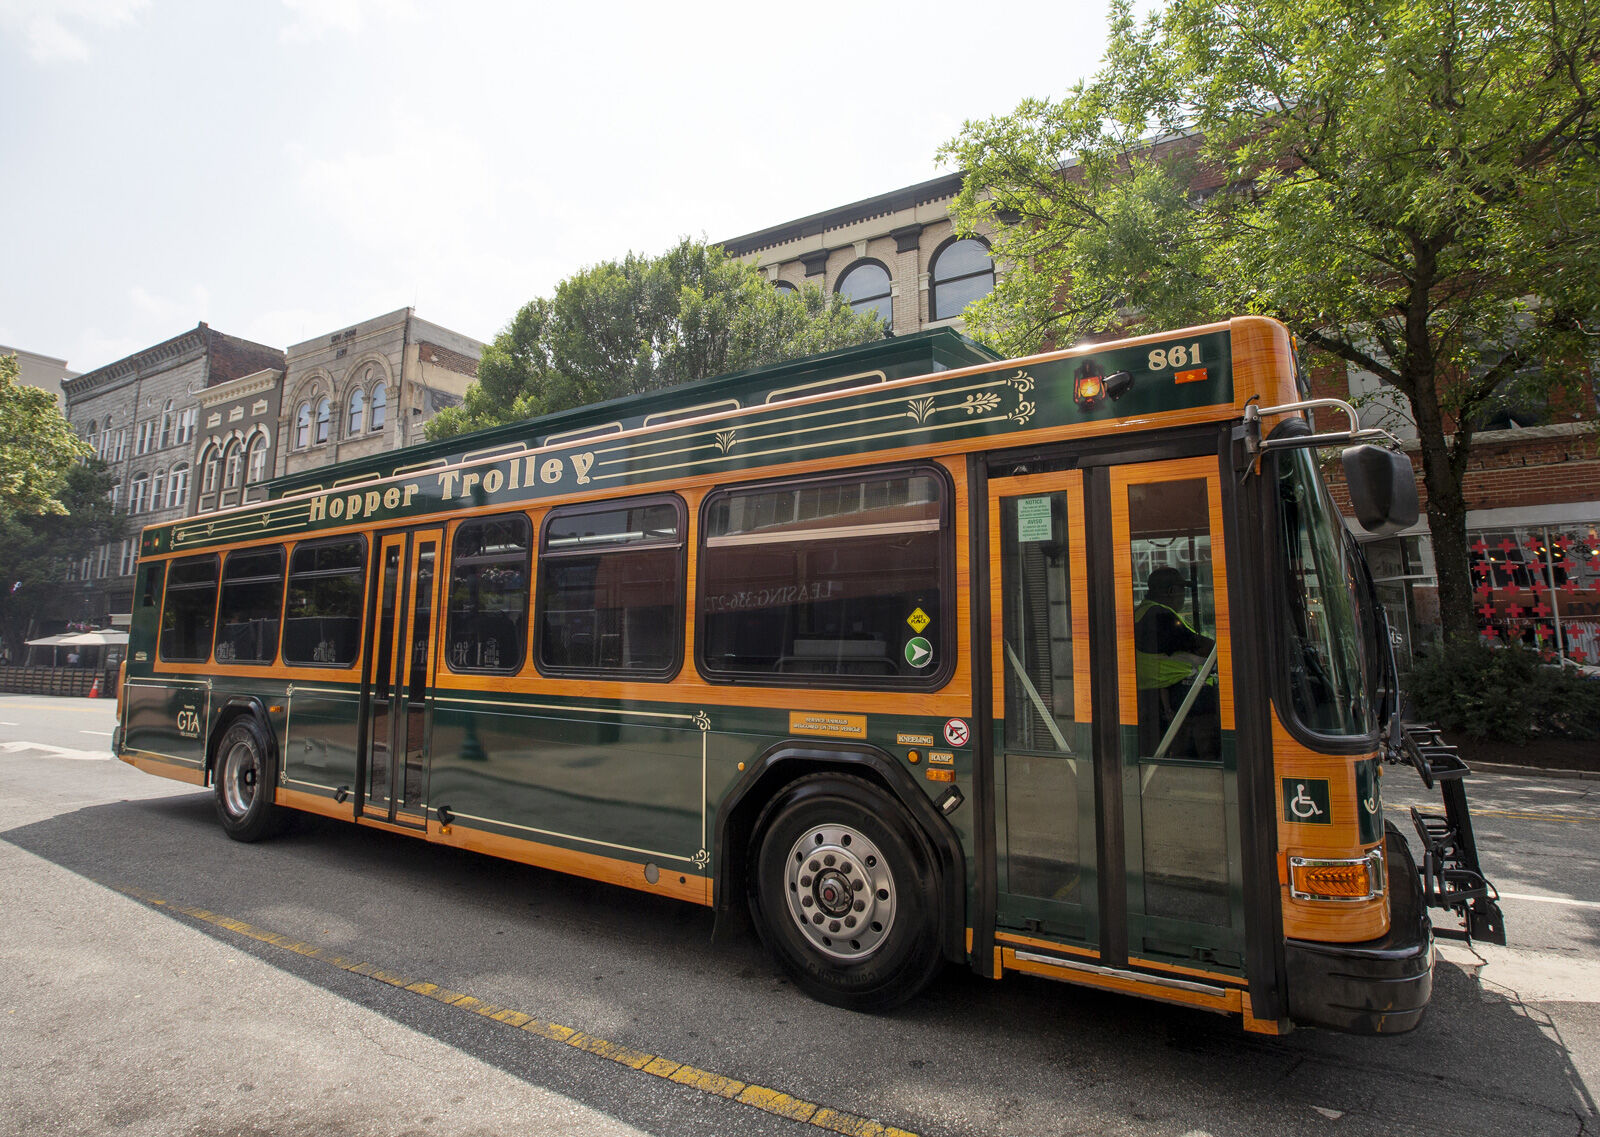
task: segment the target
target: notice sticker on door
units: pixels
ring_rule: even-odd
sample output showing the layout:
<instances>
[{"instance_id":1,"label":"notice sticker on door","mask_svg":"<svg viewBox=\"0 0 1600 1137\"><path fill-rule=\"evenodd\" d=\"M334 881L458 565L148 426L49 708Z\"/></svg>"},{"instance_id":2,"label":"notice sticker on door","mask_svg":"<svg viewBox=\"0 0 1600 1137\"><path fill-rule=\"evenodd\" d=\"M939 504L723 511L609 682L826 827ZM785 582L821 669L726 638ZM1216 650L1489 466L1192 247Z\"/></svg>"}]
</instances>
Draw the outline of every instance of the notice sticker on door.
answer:
<instances>
[{"instance_id":1,"label":"notice sticker on door","mask_svg":"<svg viewBox=\"0 0 1600 1137\"><path fill-rule=\"evenodd\" d=\"M1018 542L1047 542L1052 540L1052 526L1051 499L1047 497L1017 499Z\"/></svg>"}]
</instances>

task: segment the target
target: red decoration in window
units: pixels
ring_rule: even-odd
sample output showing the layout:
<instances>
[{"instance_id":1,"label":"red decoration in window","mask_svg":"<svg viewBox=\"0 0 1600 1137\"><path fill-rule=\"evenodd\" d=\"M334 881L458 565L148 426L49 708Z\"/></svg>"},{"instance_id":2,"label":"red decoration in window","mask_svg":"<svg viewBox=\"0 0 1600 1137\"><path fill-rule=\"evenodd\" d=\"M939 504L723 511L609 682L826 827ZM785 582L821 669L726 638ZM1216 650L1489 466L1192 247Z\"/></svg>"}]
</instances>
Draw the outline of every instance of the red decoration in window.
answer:
<instances>
[{"instance_id":1,"label":"red decoration in window","mask_svg":"<svg viewBox=\"0 0 1600 1137\"><path fill-rule=\"evenodd\" d=\"M1488 547L1481 536L1470 546L1471 551L1481 557L1487 552Z\"/></svg>"},{"instance_id":2,"label":"red decoration in window","mask_svg":"<svg viewBox=\"0 0 1600 1137\"><path fill-rule=\"evenodd\" d=\"M1507 608L1505 614L1508 618L1515 619L1520 618L1523 614L1522 608L1514 604Z\"/></svg>"},{"instance_id":3,"label":"red decoration in window","mask_svg":"<svg viewBox=\"0 0 1600 1137\"><path fill-rule=\"evenodd\" d=\"M1482 615L1485 620L1491 620L1494 615L1494 609L1492 604L1486 603L1475 610Z\"/></svg>"},{"instance_id":4,"label":"red decoration in window","mask_svg":"<svg viewBox=\"0 0 1600 1137\"><path fill-rule=\"evenodd\" d=\"M1504 553L1508 555L1518 547L1510 538L1504 538L1497 547Z\"/></svg>"},{"instance_id":5,"label":"red decoration in window","mask_svg":"<svg viewBox=\"0 0 1600 1137\"><path fill-rule=\"evenodd\" d=\"M1533 614L1541 618L1545 618L1551 616L1551 609L1541 600L1532 610Z\"/></svg>"}]
</instances>

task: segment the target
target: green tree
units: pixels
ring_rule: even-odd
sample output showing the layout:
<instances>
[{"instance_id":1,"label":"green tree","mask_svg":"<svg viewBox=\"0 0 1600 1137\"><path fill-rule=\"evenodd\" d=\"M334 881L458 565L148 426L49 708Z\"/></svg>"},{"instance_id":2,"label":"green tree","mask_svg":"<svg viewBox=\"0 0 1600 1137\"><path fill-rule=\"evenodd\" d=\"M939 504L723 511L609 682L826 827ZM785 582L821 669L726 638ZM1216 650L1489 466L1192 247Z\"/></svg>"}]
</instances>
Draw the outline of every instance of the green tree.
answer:
<instances>
[{"instance_id":1,"label":"green tree","mask_svg":"<svg viewBox=\"0 0 1600 1137\"><path fill-rule=\"evenodd\" d=\"M1509 402L1581 388L1600 309L1600 161L1600 23L1593 0L1171 0L1141 23L1117 0L1103 69L1056 101L1029 100L1008 115L968 124L941 154L969 171L955 210L962 228L988 231L1010 272L968 318L980 332L1013 354L1142 321L1171 326L1250 312L1280 317L1315 352L1371 372L1403 395L1416 425L1447 636L1475 634L1462 485L1476 432Z\"/></svg>"},{"instance_id":2,"label":"green tree","mask_svg":"<svg viewBox=\"0 0 1600 1137\"><path fill-rule=\"evenodd\" d=\"M64 506L57 496L71 467L92 453L91 447L78 438L57 408L54 397L45 390L21 384L15 355L0 356L0 517L62 512Z\"/></svg>"},{"instance_id":3,"label":"green tree","mask_svg":"<svg viewBox=\"0 0 1600 1137\"><path fill-rule=\"evenodd\" d=\"M809 288L799 292L776 291L755 267L729 258L721 248L686 239L658 258L635 255L584 269L559 283L553 296L529 301L486 349L463 405L440 412L428 423L427 434L432 439L878 339L885 333L875 315L855 315L843 299Z\"/></svg>"},{"instance_id":4,"label":"green tree","mask_svg":"<svg viewBox=\"0 0 1600 1137\"><path fill-rule=\"evenodd\" d=\"M87 462L70 465L55 492L56 510L29 513L0 510L0 635L15 660L19 660L30 619L47 610L59 596L67 564L99 546L118 539L124 533L125 517L114 512L109 497L112 479L104 464L92 457Z\"/></svg>"}]
</instances>

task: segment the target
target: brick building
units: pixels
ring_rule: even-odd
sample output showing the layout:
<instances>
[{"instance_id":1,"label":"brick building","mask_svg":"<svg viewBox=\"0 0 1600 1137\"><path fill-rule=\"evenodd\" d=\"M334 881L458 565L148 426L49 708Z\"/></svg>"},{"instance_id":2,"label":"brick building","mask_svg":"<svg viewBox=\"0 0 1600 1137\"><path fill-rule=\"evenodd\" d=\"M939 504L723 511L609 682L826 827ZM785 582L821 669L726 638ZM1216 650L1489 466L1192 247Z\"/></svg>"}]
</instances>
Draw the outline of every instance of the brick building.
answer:
<instances>
[{"instance_id":1,"label":"brick building","mask_svg":"<svg viewBox=\"0 0 1600 1137\"><path fill-rule=\"evenodd\" d=\"M194 445L201 393L266 368L283 369L283 351L218 332L203 322L174 338L62 382L66 417L110 467L114 480L113 501L130 514L132 528L180 517L190 510ZM91 550L69 567L59 611L47 614L55 619L124 625L131 610L132 577L138 539L132 534L125 540Z\"/></svg>"},{"instance_id":2,"label":"brick building","mask_svg":"<svg viewBox=\"0 0 1600 1137\"><path fill-rule=\"evenodd\" d=\"M1565 405L1528 404L1504 414L1475 433L1462 488L1468 510L1466 521L1480 629L1485 638L1555 650L1580 663L1600 663L1600 414L1594 375L1585 374L1576 398ZM1415 526L1393 537L1372 540L1351 523L1363 546L1391 621L1402 666L1441 635L1432 542L1424 515ZM1383 426L1399 437L1415 464L1424 510L1427 502L1414 426L1396 393L1380 387L1375 377L1353 368L1325 367L1313 373L1312 395L1358 400L1364 424ZM1341 474L1336 463L1328 468L1330 486L1342 507L1349 509Z\"/></svg>"},{"instance_id":3,"label":"brick building","mask_svg":"<svg viewBox=\"0 0 1600 1137\"><path fill-rule=\"evenodd\" d=\"M1570 658L1600 662L1600 411L1591 374L1579 404L1566 408L1526 407L1477 433L1466 481L1469 537L1485 635L1563 649ZM996 271L984 240L956 238L948 212L963 177L956 173L721 242L729 253L761 268L776 288L814 286L848 296L855 308L878 310L898 334L936 326L962 327L961 308L992 289ZM1352 530L1362 539L1395 633L1403 667L1418 647L1439 638L1438 598L1431 543L1424 520L1401 535L1372 542L1351 522ZM1415 433L1393 392L1381 388L1374 376L1349 368L1322 368L1314 378L1314 394L1359 400L1366 425L1384 425L1403 438L1417 461ZM1159 148L1194 148L1197 136L1173 136L1154 144ZM1197 194L1214 190L1223 180L1220 171L1194 185ZM1347 508L1335 463L1333 490Z\"/></svg>"}]
</instances>

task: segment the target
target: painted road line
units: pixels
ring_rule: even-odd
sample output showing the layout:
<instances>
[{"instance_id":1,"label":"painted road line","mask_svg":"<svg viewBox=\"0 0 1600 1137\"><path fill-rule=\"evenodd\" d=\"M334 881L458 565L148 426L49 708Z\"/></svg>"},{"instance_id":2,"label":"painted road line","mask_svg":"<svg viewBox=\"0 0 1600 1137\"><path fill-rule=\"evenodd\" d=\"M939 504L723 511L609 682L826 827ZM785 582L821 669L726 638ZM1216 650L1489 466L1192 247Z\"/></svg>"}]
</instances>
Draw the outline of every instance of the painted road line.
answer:
<instances>
[{"instance_id":1,"label":"painted road line","mask_svg":"<svg viewBox=\"0 0 1600 1137\"><path fill-rule=\"evenodd\" d=\"M1498 897L1503 900L1508 899L1522 901L1529 901L1581 907L1600 910L1600 902L1583 900L1568 897L1517 893L1511 892L1499 892Z\"/></svg>"},{"instance_id":2,"label":"painted road line","mask_svg":"<svg viewBox=\"0 0 1600 1137\"><path fill-rule=\"evenodd\" d=\"M94 713L102 710L112 711L112 704L106 700L98 700L94 702L106 702L106 707L74 705L77 699L73 697L63 697L61 702L47 704L21 703L0 699L0 705L8 709L28 709L57 711L66 710L81 713ZM84 696L81 701L90 701Z\"/></svg>"},{"instance_id":3,"label":"painted road line","mask_svg":"<svg viewBox=\"0 0 1600 1137\"><path fill-rule=\"evenodd\" d=\"M79 733L94 735L104 737L112 737L113 732L90 730L80 730Z\"/></svg>"},{"instance_id":4,"label":"painted road line","mask_svg":"<svg viewBox=\"0 0 1600 1137\"><path fill-rule=\"evenodd\" d=\"M353 961L324 952L323 948L200 908L181 906L131 886L112 886L134 899L235 933L473 1013L552 1041L571 1046L635 1071L681 1084L706 1094L729 1099L773 1115L807 1123L816 1128L853 1137L918 1137L912 1132L800 1099L773 1089L749 1083L614 1043L510 1008L501 1007L422 979L414 979L379 968L370 962Z\"/></svg>"},{"instance_id":5,"label":"painted road line","mask_svg":"<svg viewBox=\"0 0 1600 1137\"><path fill-rule=\"evenodd\" d=\"M29 741L0 742L0 750L12 753L25 752L37 752L47 756L60 759L94 761L107 761L113 758L109 751L91 751L71 749Z\"/></svg>"}]
</instances>

